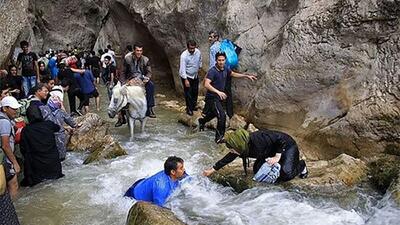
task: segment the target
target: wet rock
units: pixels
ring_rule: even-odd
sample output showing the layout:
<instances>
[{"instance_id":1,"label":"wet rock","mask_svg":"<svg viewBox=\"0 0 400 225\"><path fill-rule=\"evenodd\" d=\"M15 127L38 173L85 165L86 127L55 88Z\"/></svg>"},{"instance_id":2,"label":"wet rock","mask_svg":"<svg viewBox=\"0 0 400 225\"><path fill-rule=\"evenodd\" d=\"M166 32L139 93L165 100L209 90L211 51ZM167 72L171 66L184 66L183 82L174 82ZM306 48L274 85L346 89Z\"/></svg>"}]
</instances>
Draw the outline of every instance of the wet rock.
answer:
<instances>
[{"instance_id":1,"label":"wet rock","mask_svg":"<svg viewBox=\"0 0 400 225\"><path fill-rule=\"evenodd\" d=\"M109 159L119 157L117 156L127 155L126 151L119 144L112 136L108 134L109 125L103 121L99 115L93 113L89 113L85 115L77 118L77 123L82 125L80 127L76 128L74 132L71 136L67 145L67 149L74 151L88 151L89 153L88 157L85 159L84 164L85 164L104 159Z\"/></svg>"},{"instance_id":2,"label":"wet rock","mask_svg":"<svg viewBox=\"0 0 400 225\"><path fill-rule=\"evenodd\" d=\"M233 188L233 190L239 193L243 192L245 190L250 189L257 186L262 184L259 183L252 180L253 174L254 176L252 169L249 167L247 170L248 175L246 176L244 172L243 166L241 160L235 160L237 161L233 162L229 165L228 165L211 175L210 179L217 183L218 183L224 186L228 186Z\"/></svg>"},{"instance_id":3,"label":"wet rock","mask_svg":"<svg viewBox=\"0 0 400 225\"><path fill-rule=\"evenodd\" d=\"M195 128L197 127L197 120L202 117L201 112L199 111L194 111L193 114L193 116L189 116L188 114L184 113L180 113L178 117L178 122L190 127Z\"/></svg>"},{"instance_id":4,"label":"wet rock","mask_svg":"<svg viewBox=\"0 0 400 225\"><path fill-rule=\"evenodd\" d=\"M162 94L156 94L155 97L160 98L166 98L166 95Z\"/></svg>"},{"instance_id":5,"label":"wet rock","mask_svg":"<svg viewBox=\"0 0 400 225\"><path fill-rule=\"evenodd\" d=\"M245 128L247 124L247 122L246 122L244 117L236 114L235 113L229 121L229 128L232 129L236 130L237 129L241 128Z\"/></svg>"},{"instance_id":6,"label":"wet rock","mask_svg":"<svg viewBox=\"0 0 400 225\"><path fill-rule=\"evenodd\" d=\"M159 207L159 206L145 202L136 202L131 208L128 215L126 225L182 225L186 224L181 221L168 209Z\"/></svg>"},{"instance_id":7,"label":"wet rock","mask_svg":"<svg viewBox=\"0 0 400 225\"><path fill-rule=\"evenodd\" d=\"M305 179L296 178L288 182L278 184L287 189L299 189L305 191L309 191L323 193L327 194L334 193L340 190L349 189L361 182L366 177L367 171L367 167L363 161L344 154L343 154L332 160L326 161L322 160L313 162L307 162L309 173L309 177ZM235 191L240 192L250 188L266 184L259 183L252 180L253 173L251 165L247 170L249 176L245 176L241 160L236 160L233 164L225 167L216 173L215 172L211 178L212 180L223 185L232 187Z\"/></svg>"},{"instance_id":8,"label":"wet rock","mask_svg":"<svg viewBox=\"0 0 400 225\"><path fill-rule=\"evenodd\" d=\"M173 109L179 110L182 106L178 103L180 102L176 100L164 100L166 101L162 101L158 104L161 105L162 105L168 108Z\"/></svg>"},{"instance_id":9,"label":"wet rock","mask_svg":"<svg viewBox=\"0 0 400 225\"><path fill-rule=\"evenodd\" d=\"M400 171L400 156L388 155L385 154L375 160L372 160L369 164L369 173L370 180L375 187L379 190L384 193L394 181L398 178Z\"/></svg>"},{"instance_id":10,"label":"wet rock","mask_svg":"<svg viewBox=\"0 0 400 225\"><path fill-rule=\"evenodd\" d=\"M397 179L394 180L388 190L390 192L391 196L391 197L396 203L399 208L400 206L400 173L398 174L397 175Z\"/></svg>"}]
</instances>

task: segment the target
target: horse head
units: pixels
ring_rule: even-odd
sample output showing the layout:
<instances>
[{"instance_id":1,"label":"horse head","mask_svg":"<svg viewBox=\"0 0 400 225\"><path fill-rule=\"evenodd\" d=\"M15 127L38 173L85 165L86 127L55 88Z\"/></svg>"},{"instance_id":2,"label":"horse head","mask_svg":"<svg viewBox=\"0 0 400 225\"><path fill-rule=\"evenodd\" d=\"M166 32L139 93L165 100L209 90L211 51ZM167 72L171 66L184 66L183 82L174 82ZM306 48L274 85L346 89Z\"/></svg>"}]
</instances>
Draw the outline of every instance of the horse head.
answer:
<instances>
[{"instance_id":1,"label":"horse head","mask_svg":"<svg viewBox=\"0 0 400 225\"><path fill-rule=\"evenodd\" d=\"M126 106L128 102L127 95L127 89L125 85L122 86L120 82L119 82L113 87L112 92L112 94L110 103L108 109L108 114L110 118L114 118L117 113L124 107Z\"/></svg>"}]
</instances>

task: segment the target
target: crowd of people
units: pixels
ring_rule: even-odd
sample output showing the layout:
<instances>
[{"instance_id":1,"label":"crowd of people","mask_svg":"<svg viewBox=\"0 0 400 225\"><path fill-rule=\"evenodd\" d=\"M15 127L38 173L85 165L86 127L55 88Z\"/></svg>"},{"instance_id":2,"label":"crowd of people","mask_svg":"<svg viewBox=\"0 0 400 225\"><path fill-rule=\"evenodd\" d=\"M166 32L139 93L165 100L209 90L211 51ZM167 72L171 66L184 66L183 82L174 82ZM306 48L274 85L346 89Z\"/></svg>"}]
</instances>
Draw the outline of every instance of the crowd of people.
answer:
<instances>
[{"instance_id":1,"label":"crowd of people","mask_svg":"<svg viewBox=\"0 0 400 225\"><path fill-rule=\"evenodd\" d=\"M99 84L103 81L110 100L113 87L119 82L126 85L136 85L139 79L145 90L147 105L146 117L156 118L154 110L155 103L154 96L155 86L152 80L152 71L149 58L143 55L143 44L127 45L122 65L117 69L118 59L109 44L105 50L93 51L80 51L67 45L66 50L48 51L38 56L30 50L29 43L23 40L20 44L22 51L6 71L1 71L0 84L1 89L0 104L0 133L1 137L0 166L0 213L13 225L18 223L11 199L15 199L18 192L18 186L33 186L45 180L57 179L63 176L61 163L66 157L66 133L80 126L73 118L78 115L82 115L89 112L90 99L94 98L96 110L100 110ZM209 64L203 83L206 89L205 106L198 122L199 131L203 130L207 122L216 117L218 122L215 137L216 144L225 144L231 151L211 168L204 170L203 175L209 176L238 157L242 158L245 171L247 175L248 158L256 158L253 170L254 174L259 174L254 178L261 182L273 183L292 179L298 175L302 178L307 177L308 172L304 161L300 160L298 147L293 138L282 132L267 130L250 133L243 129L226 133L226 116L233 117L233 106L231 84L233 78L256 80L256 75L240 73L229 65L226 52L221 51L218 33L212 30L209 34L210 47ZM148 178L138 180L126 191L126 196L163 206L170 195L180 185L183 178L188 176L185 171L183 158L172 156L165 161L164 170ZM193 111L198 110L197 103L200 81L199 74L203 66L202 55L195 41L189 40L186 45L186 49L180 56L179 74L182 82L186 105L186 113L193 117ZM120 110L116 127L127 123L126 110ZM65 91L68 96L69 110L68 114L63 100ZM71 128L65 129L66 124ZM23 164L23 173L20 172Z\"/></svg>"}]
</instances>

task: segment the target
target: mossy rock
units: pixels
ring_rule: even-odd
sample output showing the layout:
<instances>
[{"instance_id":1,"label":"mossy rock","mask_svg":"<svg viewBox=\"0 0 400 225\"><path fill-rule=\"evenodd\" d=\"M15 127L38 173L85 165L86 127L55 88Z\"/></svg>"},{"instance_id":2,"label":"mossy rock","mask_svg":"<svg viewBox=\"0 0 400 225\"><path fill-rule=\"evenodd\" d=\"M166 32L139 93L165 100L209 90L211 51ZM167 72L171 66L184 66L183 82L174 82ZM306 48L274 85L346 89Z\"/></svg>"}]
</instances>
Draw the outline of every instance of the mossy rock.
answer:
<instances>
[{"instance_id":1,"label":"mossy rock","mask_svg":"<svg viewBox=\"0 0 400 225\"><path fill-rule=\"evenodd\" d=\"M131 208L128 215L126 225L183 225L185 224L176 217L169 209L160 207L156 205L150 203L144 202L136 202Z\"/></svg>"},{"instance_id":2,"label":"mossy rock","mask_svg":"<svg viewBox=\"0 0 400 225\"><path fill-rule=\"evenodd\" d=\"M384 155L375 160L370 162L369 165L369 170L368 175L369 173L370 180L375 187L382 192L386 192L386 191L394 180L395 180L399 177L400 169L400 158L399 156L389 155Z\"/></svg>"}]
</instances>

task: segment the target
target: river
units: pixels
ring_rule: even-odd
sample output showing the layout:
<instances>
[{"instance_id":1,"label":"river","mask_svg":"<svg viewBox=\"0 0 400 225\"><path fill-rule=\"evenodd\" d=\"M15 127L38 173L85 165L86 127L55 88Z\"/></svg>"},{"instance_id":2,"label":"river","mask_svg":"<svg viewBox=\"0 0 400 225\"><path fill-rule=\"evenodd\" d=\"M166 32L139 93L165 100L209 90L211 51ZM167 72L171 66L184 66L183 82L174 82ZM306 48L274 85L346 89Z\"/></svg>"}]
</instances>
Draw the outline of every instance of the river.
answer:
<instances>
[{"instance_id":1,"label":"river","mask_svg":"<svg viewBox=\"0 0 400 225\"><path fill-rule=\"evenodd\" d=\"M18 199L15 203L18 215L22 225L121 225L125 224L128 211L135 201L122 196L125 191L135 180L155 173L162 169L164 160L172 154L184 158L187 172L193 176L192 180L186 183L175 193L167 204L180 219L189 224L227 224L231 225L248 224L303 224L307 225L320 224L331 225L350 224L400 224L400 210L387 200L387 196L382 196L361 187L354 192L356 201L345 202L346 198L324 197L314 193L303 193L299 191L287 191L275 186L269 186L247 190L240 194L236 194L229 188L218 185L212 182L207 178L200 176L200 172L218 158L218 151L216 146L213 142L213 131L209 131L193 134L185 127L177 123L177 113L157 107L157 118L149 120L144 133L137 133L133 142L128 142L128 127L112 129L114 134L127 150L130 155L89 165L82 165L84 153L68 153L67 158L63 163L63 171L65 177L55 181L44 182L32 188L22 188Z\"/></svg>"}]
</instances>

